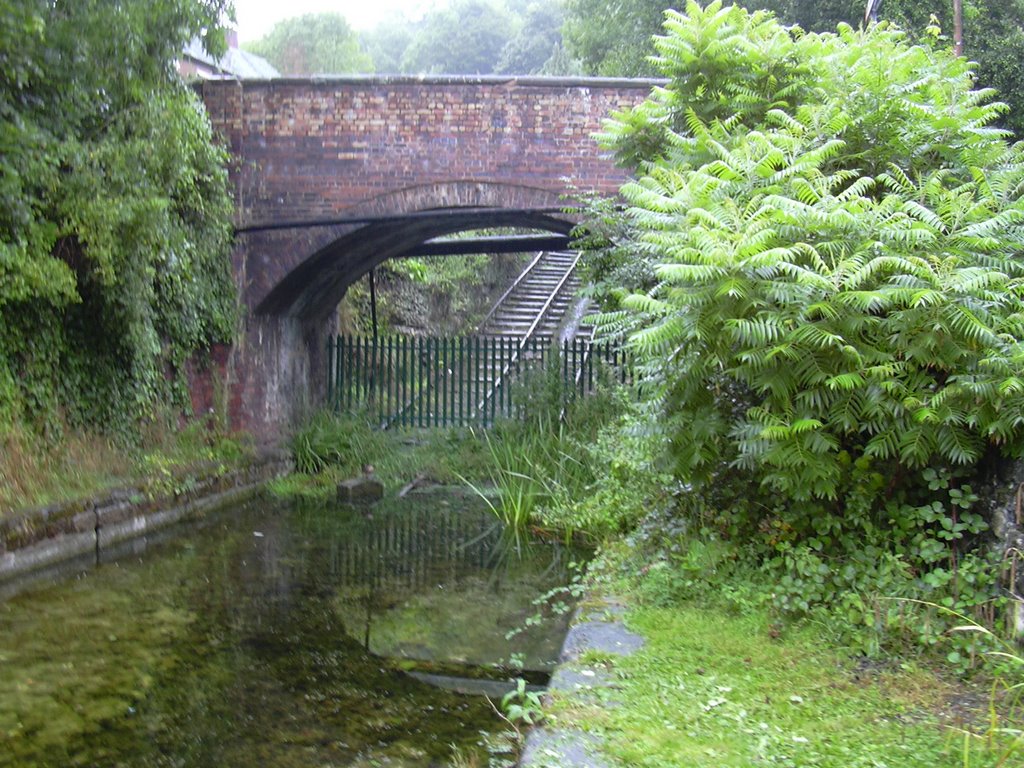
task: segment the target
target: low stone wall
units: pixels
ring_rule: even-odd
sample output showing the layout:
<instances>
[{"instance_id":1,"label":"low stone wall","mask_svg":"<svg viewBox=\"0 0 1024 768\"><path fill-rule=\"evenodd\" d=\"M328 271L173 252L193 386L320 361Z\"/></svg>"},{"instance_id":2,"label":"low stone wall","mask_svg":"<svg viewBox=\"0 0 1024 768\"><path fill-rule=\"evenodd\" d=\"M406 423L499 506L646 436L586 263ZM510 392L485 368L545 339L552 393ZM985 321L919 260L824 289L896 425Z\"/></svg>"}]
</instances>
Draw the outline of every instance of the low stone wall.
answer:
<instances>
[{"instance_id":1,"label":"low stone wall","mask_svg":"<svg viewBox=\"0 0 1024 768\"><path fill-rule=\"evenodd\" d=\"M99 496L32 509L0 521L0 581L91 552L99 553L114 544L183 520L199 517L221 506L238 501L256 491L269 480L292 471L291 457L282 452L266 452L245 466L222 472L213 465L195 470L187 477L179 477L168 483L177 488L163 492L140 488L117 489Z\"/></svg>"}]
</instances>

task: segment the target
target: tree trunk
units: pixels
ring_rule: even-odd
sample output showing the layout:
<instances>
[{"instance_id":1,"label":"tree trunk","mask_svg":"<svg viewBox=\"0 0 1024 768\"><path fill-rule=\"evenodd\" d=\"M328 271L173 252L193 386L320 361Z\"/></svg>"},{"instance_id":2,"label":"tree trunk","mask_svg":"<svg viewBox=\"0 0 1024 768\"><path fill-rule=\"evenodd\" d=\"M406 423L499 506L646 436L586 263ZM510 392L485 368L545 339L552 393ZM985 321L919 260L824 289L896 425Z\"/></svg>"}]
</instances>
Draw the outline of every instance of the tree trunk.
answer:
<instances>
[{"instance_id":1,"label":"tree trunk","mask_svg":"<svg viewBox=\"0 0 1024 768\"><path fill-rule=\"evenodd\" d=\"M963 55L963 35L962 12L962 0L953 0L953 24L954 28L953 35L953 41L954 45L953 50L955 55L959 56Z\"/></svg>"}]
</instances>

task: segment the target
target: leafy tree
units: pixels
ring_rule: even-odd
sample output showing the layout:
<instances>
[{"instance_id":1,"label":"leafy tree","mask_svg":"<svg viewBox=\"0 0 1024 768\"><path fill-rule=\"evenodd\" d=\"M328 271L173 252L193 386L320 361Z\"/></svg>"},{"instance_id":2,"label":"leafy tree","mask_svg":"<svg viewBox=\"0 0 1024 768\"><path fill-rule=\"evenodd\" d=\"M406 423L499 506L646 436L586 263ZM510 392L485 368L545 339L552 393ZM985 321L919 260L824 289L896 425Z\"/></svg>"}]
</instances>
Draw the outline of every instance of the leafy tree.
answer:
<instances>
[{"instance_id":1,"label":"leafy tree","mask_svg":"<svg viewBox=\"0 0 1024 768\"><path fill-rule=\"evenodd\" d=\"M404 18L394 18L380 24L372 30L361 33L360 38L362 46L372 61L372 70L379 73L396 74L403 72L402 63L405 52L413 39L414 33L412 24Z\"/></svg>"},{"instance_id":2,"label":"leafy tree","mask_svg":"<svg viewBox=\"0 0 1024 768\"><path fill-rule=\"evenodd\" d=\"M544 69L561 44L561 28L563 20L563 10L560 3L553 2L531 4L526 8L522 23L517 33L505 43L495 67L495 72L513 74L538 74Z\"/></svg>"},{"instance_id":3,"label":"leafy tree","mask_svg":"<svg viewBox=\"0 0 1024 768\"><path fill-rule=\"evenodd\" d=\"M487 0L457 0L453 5L430 14L417 26L414 39L404 53L402 68L407 72L437 74L484 74L494 72L500 54L509 37L508 31L512 26L512 20L506 11Z\"/></svg>"},{"instance_id":4,"label":"leafy tree","mask_svg":"<svg viewBox=\"0 0 1024 768\"><path fill-rule=\"evenodd\" d=\"M657 74L657 67L647 58L655 53L650 41L661 29L664 11L674 6L666 0L635 0L625 3L614 0L566 0L565 37L569 52L583 63L584 71L595 74L633 76ZM1011 108L1002 121L1018 133L1024 128L1024 0L964 0L965 57L978 63L978 82L987 87L995 87ZM773 11L784 23L797 24L808 31L832 32L840 22L856 27L862 23L865 0L751 0L741 5ZM925 37L932 13L937 16L942 30L948 34L952 31L952 0L885 0L881 5L878 19L893 21L917 37Z\"/></svg>"},{"instance_id":5,"label":"leafy tree","mask_svg":"<svg viewBox=\"0 0 1024 768\"><path fill-rule=\"evenodd\" d=\"M1004 109L985 90L974 90L970 66L943 50L907 44L902 33L879 25L860 33L843 24L837 34L803 34L781 27L770 14L713 3L705 9L690 1L684 14L669 11L656 62L669 84L609 122L604 141L637 176L621 190L628 203L628 248L648 265L655 280L621 289L621 308L602 317L605 326L626 333L642 362L652 416L666 436L671 464L694 498L708 501L730 530L743 532L781 573L832 574L827 558L848 562L867 545L896 553L889 576L908 566L932 574L956 572L957 546L985 528L970 512L968 477L991 456L1024 454L1024 240L1024 146L1008 146L1004 132L989 127ZM869 557L814 588L841 594L882 561ZM990 575L979 592L984 600L995 587Z\"/></svg>"},{"instance_id":6,"label":"leafy tree","mask_svg":"<svg viewBox=\"0 0 1024 768\"><path fill-rule=\"evenodd\" d=\"M584 71L593 74L613 76L645 76L653 73L653 68L646 59L654 52L651 42L652 37L660 31L665 10L672 5L665 0L635 0L626 3L615 0L566 0L566 19L563 33L569 53L581 61Z\"/></svg>"},{"instance_id":7,"label":"leafy tree","mask_svg":"<svg viewBox=\"0 0 1024 768\"><path fill-rule=\"evenodd\" d=\"M233 330L234 294L228 258L231 210L223 152L214 145L209 125L196 96L179 81L173 65L187 39L205 32L212 52L223 51L223 36L217 26L226 9L224 0L83 0L73 3L8 0L0 17L0 351L0 435L17 420L30 419L41 427L58 427L62 419L124 432L170 395L186 358L212 342L229 338Z\"/></svg>"},{"instance_id":8,"label":"leafy tree","mask_svg":"<svg viewBox=\"0 0 1024 768\"><path fill-rule=\"evenodd\" d=\"M1019 136L1024 136L1024 0L964 0L964 56L978 63L977 73L979 84L996 88L1001 99L1011 106L1002 122ZM917 34L923 34L933 13L936 17L944 34L951 38L953 28L951 0L936 4L917 0L886 0L879 15L879 19L888 19Z\"/></svg>"},{"instance_id":9,"label":"leafy tree","mask_svg":"<svg viewBox=\"0 0 1024 768\"><path fill-rule=\"evenodd\" d=\"M347 73L368 73L373 71L373 60L362 48L359 37L351 28L343 16L337 13L318 13L289 18L277 23L265 37L246 45L246 49L267 59L284 75L338 74Z\"/></svg>"}]
</instances>

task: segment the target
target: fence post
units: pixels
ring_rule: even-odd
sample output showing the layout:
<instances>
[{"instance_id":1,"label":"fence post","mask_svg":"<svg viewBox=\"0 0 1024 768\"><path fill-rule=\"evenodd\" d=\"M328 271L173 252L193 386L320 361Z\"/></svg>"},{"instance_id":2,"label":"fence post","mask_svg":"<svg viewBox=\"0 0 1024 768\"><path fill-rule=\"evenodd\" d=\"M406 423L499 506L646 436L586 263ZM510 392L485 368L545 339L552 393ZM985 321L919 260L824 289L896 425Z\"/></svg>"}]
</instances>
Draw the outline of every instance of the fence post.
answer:
<instances>
[{"instance_id":1,"label":"fence post","mask_svg":"<svg viewBox=\"0 0 1024 768\"><path fill-rule=\"evenodd\" d=\"M328 337L327 344L327 384L326 401L328 409L333 409L334 391L335 384L334 365L334 351L333 347L334 339L333 335Z\"/></svg>"},{"instance_id":2,"label":"fence post","mask_svg":"<svg viewBox=\"0 0 1024 768\"><path fill-rule=\"evenodd\" d=\"M420 428L424 428L423 417L426 406L424 400L428 395L429 389L426 390L424 365L425 353L424 349L426 338L420 337L418 341L418 354L416 357L417 375L416 379L418 387L415 399L417 410L415 423Z\"/></svg>"},{"instance_id":3,"label":"fence post","mask_svg":"<svg viewBox=\"0 0 1024 768\"><path fill-rule=\"evenodd\" d=\"M465 336L460 336L458 340L459 350L459 419L458 417L459 426L465 426L467 413L466 408L470 383L468 379L468 370L466 364L466 340Z\"/></svg>"},{"instance_id":4,"label":"fence post","mask_svg":"<svg viewBox=\"0 0 1024 768\"><path fill-rule=\"evenodd\" d=\"M496 416L496 405L495 401L497 397L498 393L500 370L500 361L493 372L492 395L490 399L490 421L492 428L494 424ZM492 363L498 359L498 353L497 338L492 343ZM501 341L504 342L504 337L501 337Z\"/></svg>"},{"instance_id":5,"label":"fence post","mask_svg":"<svg viewBox=\"0 0 1024 768\"><path fill-rule=\"evenodd\" d=\"M441 388L441 426L448 426L449 410L449 383L448 369L449 365L448 352L448 339L443 336L440 339L440 356L441 364L440 379L439 383Z\"/></svg>"},{"instance_id":6,"label":"fence post","mask_svg":"<svg viewBox=\"0 0 1024 768\"><path fill-rule=\"evenodd\" d=\"M348 382L345 376L345 337L340 335L335 338L335 345L334 349L336 393L338 412L345 408L345 386Z\"/></svg>"},{"instance_id":7,"label":"fence post","mask_svg":"<svg viewBox=\"0 0 1024 768\"><path fill-rule=\"evenodd\" d=\"M470 356L472 360L473 384L474 394L472 400L472 404L471 417L476 420L480 403L480 381L482 368L481 364L480 345L480 336L472 336L471 351Z\"/></svg>"},{"instance_id":8,"label":"fence post","mask_svg":"<svg viewBox=\"0 0 1024 768\"><path fill-rule=\"evenodd\" d=\"M431 367L433 379L432 385L434 405L433 414L435 427L439 426L440 412L439 371L439 366L438 362L440 356L437 348L439 343L439 339L431 339Z\"/></svg>"},{"instance_id":9,"label":"fence post","mask_svg":"<svg viewBox=\"0 0 1024 768\"><path fill-rule=\"evenodd\" d=\"M354 393L353 391L352 402L353 407L358 407L362 394L363 383L362 378L362 337L354 335L352 338L352 347L350 351L352 357Z\"/></svg>"},{"instance_id":10,"label":"fence post","mask_svg":"<svg viewBox=\"0 0 1024 768\"><path fill-rule=\"evenodd\" d=\"M587 351L585 358L588 364L587 369L587 394L593 393L594 388L593 380L594 368L594 357L596 353L593 343L588 341L585 344Z\"/></svg>"},{"instance_id":11,"label":"fence post","mask_svg":"<svg viewBox=\"0 0 1024 768\"><path fill-rule=\"evenodd\" d=\"M505 374L505 370L507 358L507 345L505 337L501 337L499 343L499 363L498 368L500 379L500 387L496 393L498 401L496 406L498 416L504 415L504 408L505 398L508 387L508 380Z\"/></svg>"},{"instance_id":12,"label":"fence post","mask_svg":"<svg viewBox=\"0 0 1024 768\"><path fill-rule=\"evenodd\" d=\"M400 409L400 416L399 423L400 427L406 427L406 422L407 410L405 406L408 399L407 376L407 343L408 339L404 336L399 337L400 348L399 355L400 366L399 371L399 389L398 406Z\"/></svg>"}]
</instances>

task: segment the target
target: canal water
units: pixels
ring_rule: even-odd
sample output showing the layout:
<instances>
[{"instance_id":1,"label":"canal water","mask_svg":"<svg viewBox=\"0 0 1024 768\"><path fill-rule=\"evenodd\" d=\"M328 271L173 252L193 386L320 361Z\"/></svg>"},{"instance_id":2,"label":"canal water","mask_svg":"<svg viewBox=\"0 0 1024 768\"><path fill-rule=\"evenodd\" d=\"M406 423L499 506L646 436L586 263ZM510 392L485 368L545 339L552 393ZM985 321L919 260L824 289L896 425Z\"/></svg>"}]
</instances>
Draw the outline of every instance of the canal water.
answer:
<instances>
[{"instance_id":1,"label":"canal water","mask_svg":"<svg viewBox=\"0 0 1024 768\"><path fill-rule=\"evenodd\" d=\"M503 725L484 696L457 692L483 690L500 699L501 681L518 674L540 683L555 661L568 619L560 596L537 600L568 581L570 563L564 550L538 545L520 559L503 551L500 531L475 497L427 492L361 509L334 505L294 506L262 501L232 509L198 524L139 540L104 556L100 564L8 590L0 605L0 766L96 766L267 767L503 765L511 759Z\"/></svg>"}]
</instances>

